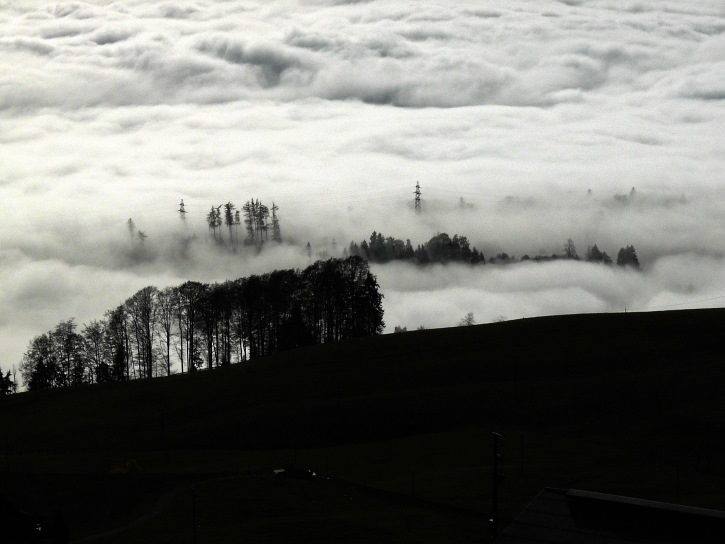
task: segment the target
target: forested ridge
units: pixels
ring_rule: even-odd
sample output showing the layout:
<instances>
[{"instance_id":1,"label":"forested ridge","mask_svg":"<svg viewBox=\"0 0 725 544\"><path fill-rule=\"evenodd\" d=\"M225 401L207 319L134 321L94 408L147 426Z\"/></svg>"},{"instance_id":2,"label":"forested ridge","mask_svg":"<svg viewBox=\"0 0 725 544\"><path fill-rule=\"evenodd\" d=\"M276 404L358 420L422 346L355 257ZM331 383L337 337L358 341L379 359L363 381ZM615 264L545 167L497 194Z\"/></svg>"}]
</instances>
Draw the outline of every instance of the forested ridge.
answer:
<instances>
[{"instance_id":1,"label":"forested ridge","mask_svg":"<svg viewBox=\"0 0 725 544\"><path fill-rule=\"evenodd\" d=\"M466 263L474 265L487 263L484 254L471 244L466 236L455 234L452 238L446 233L438 233L423 244L419 244L414 248L410 239L402 240L373 231L368 241L363 239L359 244L353 241L345 250L346 254L359 256L370 262L380 263L401 260L423 265L431 263ZM533 261L540 262L561 259L581 260L573 240L568 239L560 252L549 255L538 255L533 258L526 254L519 259L505 252L501 252L489 258L488 263L508 264L520 261ZM630 245L619 249L616 260L616 265L639 268L639 261L634 246ZM588 246L583 261L612 264L613 260L606 252L601 250L595 245Z\"/></svg>"},{"instance_id":2,"label":"forested ridge","mask_svg":"<svg viewBox=\"0 0 725 544\"><path fill-rule=\"evenodd\" d=\"M19 367L26 387L30 390L167 375L225 366L300 346L333 342L354 337L380 334L384 328L382 298L376 279L365 260L356 255L347 258L318 261L303 270L284 270L213 284L188 281L179 286L160 289L150 286L140 290L120 305L107 311L103 319L92 321L79 328L73 319L61 322L54 329L33 338Z\"/></svg>"},{"instance_id":3,"label":"forested ridge","mask_svg":"<svg viewBox=\"0 0 725 544\"><path fill-rule=\"evenodd\" d=\"M340 251L333 237L332 247L315 248L309 240L302 251L310 258L326 259L330 257L358 256L370 262L379 263L401 260L420 265L433 263L508 264L523 261L543 262L560 259L580 260L639 268L640 263L634 246L628 245L620 248L616 256L616 261L595 244L588 246L584 255L580 257L573 240L569 238L557 251L551 254L524 255L519 258L504 251L500 251L486 259L483 252L474 247L467 236L455 234L451 237L445 232L438 232L425 242L414 246L409 238L404 240L373 231L369 238L358 243L354 241ZM252 198L244 203L240 212L231 201L217 206L212 205L204 217L212 241L217 245L234 251L243 246L252 247L261 252L270 240L278 245L283 242L278 206L273 202L270 209L258 199ZM142 251L148 236L145 231L138 230L134 220L129 217L127 227L136 251ZM182 224L186 225L188 211L182 198L178 211ZM616 195L617 202L627 201L626 195ZM240 227L244 223L244 236L240 235ZM228 234L222 233L225 226ZM630 199L634 196L633 187ZM460 205L465 209L466 203Z\"/></svg>"}]
</instances>

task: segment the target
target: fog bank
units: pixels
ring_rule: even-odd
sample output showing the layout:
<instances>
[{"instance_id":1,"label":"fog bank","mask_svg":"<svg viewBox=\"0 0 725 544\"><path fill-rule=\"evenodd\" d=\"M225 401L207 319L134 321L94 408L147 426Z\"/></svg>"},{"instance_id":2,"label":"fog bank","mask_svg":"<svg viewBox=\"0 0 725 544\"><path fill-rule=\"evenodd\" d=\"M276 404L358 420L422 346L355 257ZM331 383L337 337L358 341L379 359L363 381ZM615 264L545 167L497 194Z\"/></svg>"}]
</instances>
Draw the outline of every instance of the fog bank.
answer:
<instances>
[{"instance_id":1,"label":"fog bank","mask_svg":"<svg viewBox=\"0 0 725 544\"><path fill-rule=\"evenodd\" d=\"M5 370L18 363L30 339L71 316L84 324L147 285L177 285L188 279L217 281L310 263L304 247L310 241L314 258L337 255L352 241L367 239L373 230L420 245L439 232L465 235L487 258L502 251L517 257L556 254L570 237L582 256L593 243L614 257L621 246L634 245L642 263L642 272L563 262L468 268L376 265L389 326L450 326L471 310L478 322L556 313L644 310L721 305L725 294L725 156L723 145L725 82L725 12L719 0L680 2L665 0L575 2L508 0L423 4L406 1L184 1L101 1L0 4L0 99L0 367ZM239 208L252 197L279 208L284 245L260 253L217 247L204 220L211 207L231 201ZM147 237L141 249L125 228L129 217ZM422 214L412 210L415 182L422 187ZM185 223L176 211L182 198L188 212Z\"/></svg>"}]
</instances>

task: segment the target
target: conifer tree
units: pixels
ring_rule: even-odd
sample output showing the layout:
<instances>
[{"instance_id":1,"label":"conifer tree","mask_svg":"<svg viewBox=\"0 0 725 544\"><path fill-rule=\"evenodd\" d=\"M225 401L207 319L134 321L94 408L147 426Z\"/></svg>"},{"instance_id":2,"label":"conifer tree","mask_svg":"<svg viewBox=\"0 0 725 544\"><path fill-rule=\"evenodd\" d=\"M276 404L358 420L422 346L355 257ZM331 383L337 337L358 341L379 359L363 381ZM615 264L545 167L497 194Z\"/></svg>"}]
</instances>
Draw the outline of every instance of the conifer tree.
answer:
<instances>
[{"instance_id":1,"label":"conifer tree","mask_svg":"<svg viewBox=\"0 0 725 544\"><path fill-rule=\"evenodd\" d=\"M222 206L214 207L212 204L210 211L207 215L206 218L208 226L212 233L214 240L216 240L216 229L220 227L222 223L221 214L220 210ZM221 240L221 231L219 234Z\"/></svg>"},{"instance_id":2,"label":"conifer tree","mask_svg":"<svg viewBox=\"0 0 725 544\"><path fill-rule=\"evenodd\" d=\"M254 244L256 239L255 234L255 227L256 207L254 199L248 201L243 205L242 210L244 214L244 221L247 233L247 240L246 238L248 244Z\"/></svg>"},{"instance_id":3,"label":"conifer tree","mask_svg":"<svg viewBox=\"0 0 725 544\"><path fill-rule=\"evenodd\" d=\"M235 224L235 218L234 213L235 207L229 200L224 206L224 221L229 230L229 239L230 245L233 241L233 228Z\"/></svg>"},{"instance_id":4,"label":"conifer tree","mask_svg":"<svg viewBox=\"0 0 725 544\"><path fill-rule=\"evenodd\" d=\"M263 238L266 240L268 235L268 225L267 220L269 217L269 211L268 207L263 204L257 199L256 208L257 212L256 217L256 231L259 236L258 245L261 245L263 242Z\"/></svg>"},{"instance_id":5,"label":"conifer tree","mask_svg":"<svg viewBox=\"0 0 725 544\"><path fill-rule=\"evenodd\" d=\"M630 266L634 268L639 268L640 264L634 246L629 245L625 248L620 248L617 258L617 265L624 266Z\"/></svg>"}]
</instances>

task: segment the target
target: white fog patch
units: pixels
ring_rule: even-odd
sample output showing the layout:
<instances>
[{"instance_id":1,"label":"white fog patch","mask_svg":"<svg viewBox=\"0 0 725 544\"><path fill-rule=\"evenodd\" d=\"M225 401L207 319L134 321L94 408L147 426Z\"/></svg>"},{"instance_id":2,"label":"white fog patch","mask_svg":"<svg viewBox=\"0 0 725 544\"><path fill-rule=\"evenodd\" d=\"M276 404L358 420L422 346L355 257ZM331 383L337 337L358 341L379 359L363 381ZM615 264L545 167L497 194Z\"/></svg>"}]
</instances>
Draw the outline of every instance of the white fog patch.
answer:
<instances>
[{"instance_id":1,"label":"white fog patch","mask_svg":"<svg viewBox=\"0 0 725 544\"><path fill-rule=\"evenodd\" d=\"M310 264L304 246L310 241L314 258L339 255L350 242L368 239L373 230L420 245L439 232L464 235L489 259L502 251L518 258L552 255L571 237L581 257L593 243L615 259L619 248L634 244L643 266L640 272L563 262L475 268L375 265L383 291L387 326L451 326L472 310L478 322L557 313L663 309L722 304L725 217L723 131L725 14L719 1L574 2L493 0L482 7L470 4L421 5L395 1L344 2L162 1L123 0L115 2L14 3L0 7L0 74L0 346L0 367L16 365L31 337L72 316L84 323L151 283L160 287L189 279L215 281ZM284 245L258 255L215 247L204 219L210 208L231 201L238 207L253 197L279 206ZM130 217L148 237L142 252L129 237L125 224ZM413 213L414 183L421 183L423 213ZM183 197L189 211L185 227L176 212Z\"/></svg>"},{"instance_id":2,"label":"white fog patch","mask_svg":"<svg viewBox=\"0 0 725 544\"><path fill-rule=\"evenodd\" d=\"M716 307L722 306L724 300L725 260L692 254L659 259L649 271L642 272L615 266L562 261L543 263L520 263L508 265L469 266L465 265L435 265L422 268L404 264L382 265L373 267L386 298L386 330L391 333L397 325L412 330L421 326L428 328L456 326L468 312L472 312L478 323L488 323L502 319L517 319L547 315L604 312L645 311Z\"/></svg>"}]
</instances>

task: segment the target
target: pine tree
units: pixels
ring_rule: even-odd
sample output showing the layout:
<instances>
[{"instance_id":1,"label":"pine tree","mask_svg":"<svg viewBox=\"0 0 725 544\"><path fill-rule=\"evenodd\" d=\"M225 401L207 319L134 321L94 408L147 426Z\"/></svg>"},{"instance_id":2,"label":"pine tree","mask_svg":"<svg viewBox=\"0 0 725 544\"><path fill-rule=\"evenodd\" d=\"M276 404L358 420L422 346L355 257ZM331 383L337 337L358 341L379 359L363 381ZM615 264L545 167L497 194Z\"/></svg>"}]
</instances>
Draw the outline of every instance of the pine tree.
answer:
<instances>
[{"instance_id":1,"label":"pine tree","mask_svg":"<svg viewBox=\"0 0 725 544\"><path fill-rule=\"evenodd\" d=\"M224 221L229 230L229 241L231 245L233 241L233 228L235 224L235 217L234 213L235 207L229 200L224 206Z\"/></svg>"},{"instance_id":2,"label":"pine tree","mask_svg":"<svg viewBox=\"0 0 725 544\"><path fill-rule=\"evenodd\" d=\"M216 240L216 229L220 227L222 223L221 214L220 210L222 206L215 207L212 205L209 213L207 214L206 219L208 226L212 233L214 240ZM221 231L220 233L220 240L221 238Z\"/></svg>"},{"instance_id":3,"label":"pine tree","mask_svg":"<svg viewBox=\"0 0 725 544\"><path fill-rule=\"evenodd\" d=\"M587 249L586 260L590 262L598 262L606 264L611 264L612 260L607 254L606 252L602 252L596 245L591 246Z\"/></svg>"},{"instance_id":4,"label":"pine tree","mask_svg":"<svg viewBox=\"0 0 725 544\"><path fill-rule=\"evenodd\" d=\"M268 225L267 220L269 217L269 211L268 207L263 204L257 199L256 208L256 231L259 236L258 245L262 245L263 241L267 239L268 233ZM262 239L264 236L264 240Z\"/></svg>"},{"instance_id":5,"label":"pine tree","mask_svg":"<svg viewBox=\"0 0 725 544\"><path fill-rule=\"evenodd\" d=\"M640 264L634 246L628 246L625 248L620 248L617 258L617 265L624 266L630 266L634 268L639 268Z\"/></svg>"},{"instance_id":6,"label":"pine tree","mask_svg":"<svg viewBox=\"0 0 725 544\"><path fill-rule=\"evenodd\" d=\"M247 238L246 240L248 244L254 244L256 239L255 232L255 227L256 207L254 199L252 199L245 203L242 208L245 217L244 221L247 233Z\"/></svg>"}]
</instances>

